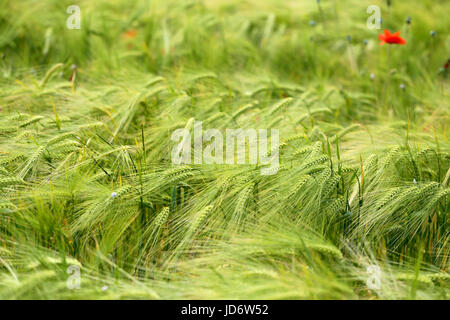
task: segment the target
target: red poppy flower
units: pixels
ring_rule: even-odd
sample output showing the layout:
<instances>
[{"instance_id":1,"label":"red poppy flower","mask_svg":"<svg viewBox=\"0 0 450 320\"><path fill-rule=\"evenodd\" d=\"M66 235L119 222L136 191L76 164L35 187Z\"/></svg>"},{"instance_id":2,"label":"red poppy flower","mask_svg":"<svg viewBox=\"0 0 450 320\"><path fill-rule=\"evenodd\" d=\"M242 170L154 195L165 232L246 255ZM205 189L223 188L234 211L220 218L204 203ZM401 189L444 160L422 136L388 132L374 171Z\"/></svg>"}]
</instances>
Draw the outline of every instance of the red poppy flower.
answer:
<instances>
[{"instance_id":1,"label":"red poppy flower","mask_svg":"<svg viewBox=\"0 0 450 320\"><path fill-rule=\"evenodd\" d=\"M380 45L383 45L384 43L393 44L399 44L403 45L406 44L406 40L400 37L400 33L399 31L393 34L391 34L389 30L385 30L384 33L384 34L379 35Z\"/></svg>"}]
</instances>

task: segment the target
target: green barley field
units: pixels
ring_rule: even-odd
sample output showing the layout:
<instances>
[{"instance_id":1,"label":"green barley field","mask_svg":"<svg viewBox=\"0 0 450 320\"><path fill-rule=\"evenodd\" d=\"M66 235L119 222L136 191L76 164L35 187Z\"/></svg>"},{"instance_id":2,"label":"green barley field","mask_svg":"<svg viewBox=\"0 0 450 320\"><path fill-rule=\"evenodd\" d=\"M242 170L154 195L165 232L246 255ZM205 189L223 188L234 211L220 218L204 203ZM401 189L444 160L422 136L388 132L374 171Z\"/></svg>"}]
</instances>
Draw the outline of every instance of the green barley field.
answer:
<instances>
[{"instance_id":1,"label":"green barley field","mask_svg":"<svg viewBox=\"0 0 450 320\"><path fill-rule=\"evenodd\" d=\"M448 65L450 54L450 1L306 0L206 0L202 1L146 0L0 0L0 299L450 299L450 99ZM226 129L266 129L271 147L276 145L274 131L279 133L279 146L270 155L278 155L278 165L270 175L260 171L274 163L250 160L250 139L245 139L246 163L205 162L174 163L174 151L179 142L171 138L178 128L195 137L195 124L201 121L204 132L210 128L222 133L224 151ZM407 44L379 43L384 30L398 31ZM380 7L381 21L366 10L371 4ZM194 147L184 154L194 160ZM201 151L213 142L203 139Z\"/></svg>"}]
</instances>

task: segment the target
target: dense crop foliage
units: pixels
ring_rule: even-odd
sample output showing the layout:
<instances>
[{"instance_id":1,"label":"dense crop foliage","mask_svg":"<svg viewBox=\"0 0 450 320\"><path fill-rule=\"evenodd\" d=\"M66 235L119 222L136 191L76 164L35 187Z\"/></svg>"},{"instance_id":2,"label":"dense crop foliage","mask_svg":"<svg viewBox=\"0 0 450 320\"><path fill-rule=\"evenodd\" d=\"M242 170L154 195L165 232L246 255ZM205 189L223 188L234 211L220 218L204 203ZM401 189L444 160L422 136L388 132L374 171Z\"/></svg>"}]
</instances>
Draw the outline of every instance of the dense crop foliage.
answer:
<instances>
[{"instance_id":1,"label":"dense crop foliage","mask_svg":"<svg viewBox=\"0 0 450 320\"><path fill-rule=\"evenodd\" d=\"M449 1L393 1L389 8L384 1L224 1L128 1L124 0L70 1L1 0L0 4L0 299L122 299L251 298L280 299L449 299L450 289L450 166L448 69L444 67L450 51ZM203 121L203 128L276 128L280 131L279 173L263 176L258 165L171 164L172 132L182 127L192 131L194 119ZM385 29L400 30L407 45L379 45L378 35ZM382 8L382 30L368 30L366 8L373 3ZM66 8L75 2L81 7L81 30L66 28ZM68 266L81 266L81 288L67 289ZM372 267L380 267L380 285L376 290L367 286Z\"/></svg>"}]
</instances>

